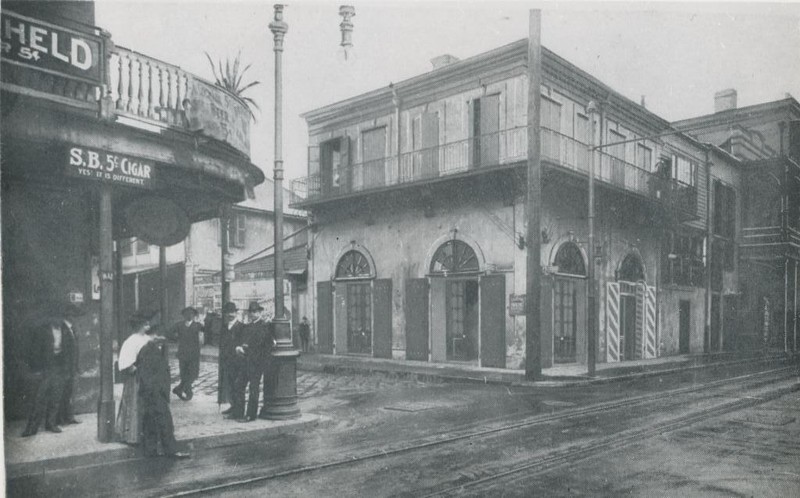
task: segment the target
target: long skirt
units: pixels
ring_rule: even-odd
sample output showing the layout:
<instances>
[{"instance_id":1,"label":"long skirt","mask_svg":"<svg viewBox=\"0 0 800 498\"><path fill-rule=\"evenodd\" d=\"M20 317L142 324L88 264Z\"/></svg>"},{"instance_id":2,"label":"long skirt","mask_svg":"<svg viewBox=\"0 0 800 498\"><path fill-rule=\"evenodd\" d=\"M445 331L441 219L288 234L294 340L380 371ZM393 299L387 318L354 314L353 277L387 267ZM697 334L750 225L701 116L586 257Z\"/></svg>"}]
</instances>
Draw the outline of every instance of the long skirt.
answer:
<instances>
[{"instance_id":1,"label":"long skirt","mask_svg":"<svg viewBox=\"0 0 800 498\"><path fill-rule=\"evenodd\" d=\"M139 393L139 379L137 375L123 372L124 378L123 392L116 420L115 429L115 433L118 441L130 444L138 444L142 439L142 420Z\"/></svg>"}]
</instances>

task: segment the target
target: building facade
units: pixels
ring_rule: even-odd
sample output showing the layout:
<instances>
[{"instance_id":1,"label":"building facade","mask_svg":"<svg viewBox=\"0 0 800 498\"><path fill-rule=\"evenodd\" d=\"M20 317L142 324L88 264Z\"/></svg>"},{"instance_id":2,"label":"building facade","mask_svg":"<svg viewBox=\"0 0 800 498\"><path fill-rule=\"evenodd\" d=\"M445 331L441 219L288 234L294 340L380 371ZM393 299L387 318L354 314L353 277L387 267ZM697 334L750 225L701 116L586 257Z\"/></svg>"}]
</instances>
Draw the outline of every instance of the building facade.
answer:
<instances>
[{"instance_id":1,"label":"building facade","mask_svg":"<svg viewBox=\"0 0 800 498\"><path fill-rule=\"evenodd\" d=\"M133 237L166 248L184 239L192 223L216 217L221 207L243 200L247 190L264 181L264 174L249 161L249 112L241 99L171 64L115 45L109 34L94 25L93 2L4 2L2 6L2 215L4 378L5 411L12 418L23 413L35 378L28 369L28 340L32 330L68 302L83 304L88 313L76 322L80 337L81 376L76 383L76 407L82 411L96 410L101 370L110 375L111 339L123 332L126 321L117 301L122 280L114 243ZM113 400L103 399L103 410L113 413Z\"/></svg>"},{"instance_id":2,"label":"building facade","mask_svg":"<svg viewBox=\"0 0 800 498\"><path fill-rule=\"evenodd\" d=\"M307 113L310 146L308 176L293 183L306 197L298 206L308 210L313 221L310 245L317 348L322 352L437 362L464 362L483 367L521 369L525 366L526 212L525 191L528 154L528 118L527 39L462 61L451 57L429 73ZM595 151L598 360L614 362L720 349L722 340L710 338L707 308L710 287L706 248L711 182L719 180L736 186L740 180L740 162L722 149L706 145L673 129L670 124L550 51L543 49L541 100L542 222L542 367L587 363L587 296L588 182L590 116L586 106L592 100L601 104L595 120ZM736 267L724 267L721 274L729 292L737 292Z\"/></svg>"},{"instance_id":3,"label":"building facade","mask_svg":"<svg viewBox=\"0 0 800 498\"><path fill-rule=\"evenodd\" d=\"M180 312L186 305L198 308L202 319L207 311L221 311L222 249L220 235L220 217L193 224L185 240L166 250L169 321L181 320ZM254 189L254 197L231 206L228 216L228 247L229 263L234 271L234 279L230 281L230 299L241 309L246 309L250 301L258 301L268 309L272 308L274 289L272 274L235 271L237 263L260 260L271 255L274 248L273 182L267 178L264 183ZM124 276L122 299L124 309L133 310L149 306L158 307L160 295L159 249L135 238L121 241L122 269ZM293 198L287 190L284 194L284 247L306 246L307 234L307 222L305 212L292 209L289 205ZM304 259L293 262L285 296L287 309L298 308L302 299L294 289L305 286L305 266L297 268L297 263ZM294 294L294 302L289 299Z\"/></svg>"},{"instance_id":4,"label":"building facade","mask_svg":"<svg viewBox=\"0 0 800 498\"><path fill-rule=\"evenodd\" d=\"M790 95L781 100L738 108L736 90L728 89L715 94L715 113L676 122L675 126L704 141L716 144L742 161L742 177L740 188L722 193L720 204L715 204L714 223L715 242L722 245L729 238L720 227L724 225L729 197L737 197L742 205L742 228L739 241L741 250L739 255L740 293L721 300L713 310L713 316L729 330L752 347L761 346L788 351L797 351L798 315L800 300L798 293L798 267L800 263L800 103Z\"/></svg>"}]
</instances>

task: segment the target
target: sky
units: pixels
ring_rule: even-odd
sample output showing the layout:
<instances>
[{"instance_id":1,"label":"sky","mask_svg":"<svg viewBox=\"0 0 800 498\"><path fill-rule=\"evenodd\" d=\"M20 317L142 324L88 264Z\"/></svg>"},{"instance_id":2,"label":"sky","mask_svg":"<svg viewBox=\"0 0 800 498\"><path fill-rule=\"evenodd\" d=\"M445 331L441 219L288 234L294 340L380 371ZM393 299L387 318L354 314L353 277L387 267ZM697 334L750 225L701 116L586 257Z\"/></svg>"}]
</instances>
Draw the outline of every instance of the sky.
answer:
<instances>
[{"instance_id":1,"label":"sky","mask_svg":"<svg viewBox=\"0 0 800 498\"><path fill-rule=\"evenodd\" d=\"M287 180L306 175L308 131L302 113L430 71L430 58L449 53L463 59L527 37L529 8L542 9L542 44L637 103L644 94L647 108L669 121L712 113L714 92L735 87L740 107L784 98L787 92L800 99L800 3L738 2L734 3L604 2L375 1L350 3L355 7L353 39L355 53L346 60L341 55L338 7L341 2L289 1L283 15L289 26L283 52L283 151ZM113 43L177 65L198 76L214 81L205 51L215 60L235 57L240 50L243 62L252 64L244 80L262 82L245 93L257 101L261 109L251 129L251 160L271 178L273 161L274 58L272 37L268 26L273 16L273 2L232 0L200 1L196 0L148 1L96 0L96 24L112 34Z\"/></svg>"}]
</instances>

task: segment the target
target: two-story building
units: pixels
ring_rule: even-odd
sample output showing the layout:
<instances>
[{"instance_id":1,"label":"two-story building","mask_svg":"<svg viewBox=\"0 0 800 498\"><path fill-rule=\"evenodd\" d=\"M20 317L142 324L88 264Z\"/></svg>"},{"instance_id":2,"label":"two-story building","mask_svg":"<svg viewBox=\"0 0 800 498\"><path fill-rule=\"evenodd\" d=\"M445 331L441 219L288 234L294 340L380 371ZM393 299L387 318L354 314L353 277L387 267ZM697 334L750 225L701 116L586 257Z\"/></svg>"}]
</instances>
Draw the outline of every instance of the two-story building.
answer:
<instances>
[{"instance_id":1,"label":"two-story building","mask_svg":"<svg viewBox=\"0 0 800 498\"><path fill-rule=\"evenodd\" d=\"M465 362L483 367L523 369L525 360L524 296L526 287L526 167L528 159L528 40L522 40L462 61L448 55L434 59L433 71L305 114L310 142L308 176L293 183L306 197L297 206L309 210L312 220L310 276L316 309L316 346L320 352L436 362ZM717 180L738 186L740 163L724 150L701 143L673 129L669 123L543 47L541 100L542 222L542 365L587 364L587 275L589 128L588 102L600 103L601 114L595 118L595 151L598 359L611 362L706 351L722 343L709 337L707 248L710 183ZM725 266L722 276L732 292L736 292L735 267Z\"/></svg>"},{"instance_id":2,"label":"two-story building","mask_svg":"<svg viewBox=\"0 0 800 498\"><path fill-rule=\"evenodd\" d=\"M740 293L719 302L721 308L714 308L714 314L729 330L752 347L759 345L797 352L798 314L800 299L798 292L798 267L800 263L800 103L790 95L781 100L743 107L737 107L737 92L732 88L715 94L715 113L676 122L674 126L704 141L716 144L742 161L741 187L732 192L715 184L721 191L718 199L738 198L742 206L742 223L739 260ZM714 243L727 246L730 236L719 228L727 214L726 200L721 200L721 206L715 205ZM729 254L724 251L726 265Z\"/></svg>"},{"instance_id":3,"label":"two-story building","mask_svg":"<svg viewBox=\"0 0 800 498\"><path fill-rule=\"evenodd\" d=\"M120 310L113 287L121 281L121 272L114 270L114 243L133 237L152 245L169 246L184 240L192 223L217 217L220 208L243 200L247 190L264 181L264 173L250 162L250 116L245 103L236 96L174 65L113 44L110 34L95 26L93 2L2 2L2 20L2 209L4 401L7 416L20 416L31 380L27 366L28 340L32 329L68 302L81 303L88 313L76 321L80 336L81 377L76 384L77 409L88 412L98 408L99 359L109 375L111 362L110 332L117 336ZM104 419L113 419L113 400L103 400Z\"/></svg>"}]
</instances>

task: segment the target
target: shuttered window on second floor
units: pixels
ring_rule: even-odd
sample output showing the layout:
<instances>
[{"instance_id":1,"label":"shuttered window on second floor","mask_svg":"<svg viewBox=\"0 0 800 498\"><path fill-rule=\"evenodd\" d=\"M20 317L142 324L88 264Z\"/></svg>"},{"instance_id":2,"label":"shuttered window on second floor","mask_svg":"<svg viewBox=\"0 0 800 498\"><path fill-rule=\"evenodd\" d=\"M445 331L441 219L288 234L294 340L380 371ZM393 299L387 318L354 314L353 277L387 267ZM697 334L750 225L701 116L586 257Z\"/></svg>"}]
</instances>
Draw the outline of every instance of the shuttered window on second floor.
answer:
<instances>
[{"instance_id":1,"label":"shuttered window on second floor","mask_svg":"<svg viewBox=\"0 0 800 498\"><path fill-rule=\"evenodd\" d=\"M231 216L228 228L229 246L234 247L244 247L245 243L246 229L246 215L238 213Z\"/></svg>"},{"instance_id":2,"label":"shuttered window on second floor","mask_svg":"<svg viewBox=\"0 0 800 498\"><path fill-rule=\"evenodd\" d=\"M730 239L735 238L736 228L736 193L733 188L724 184L720 180L715 180L713 193L714 197L714 217L713 224L714 234L723 237Z\"/></svg>"},{"instance_id":3,"label":"shuttered window on second floor","mask_svg":"<svg viewBox=\"0 0 800 498\"><path fill-rule=\"evenodd\" d=\"M697 163L679 155L672 155L672 178L687 185L696 186L697 167Z\"/></svg>"}]
</instances>

